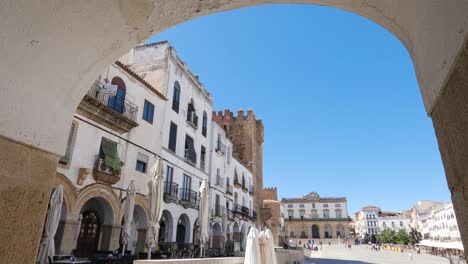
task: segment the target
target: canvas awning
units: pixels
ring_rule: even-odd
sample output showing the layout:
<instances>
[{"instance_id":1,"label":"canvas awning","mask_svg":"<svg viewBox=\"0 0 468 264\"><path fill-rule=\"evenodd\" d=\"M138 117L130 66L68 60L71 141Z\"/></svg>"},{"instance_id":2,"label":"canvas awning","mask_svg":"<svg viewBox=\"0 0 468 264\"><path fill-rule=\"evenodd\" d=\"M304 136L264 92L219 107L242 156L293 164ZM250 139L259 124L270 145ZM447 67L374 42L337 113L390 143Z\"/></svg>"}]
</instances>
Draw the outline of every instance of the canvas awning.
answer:
<instances>
[{"instance_id":1,"label":"canvas awning","mask_svg":"<svg viewBox=\"0 0 468 264\"><path fill-rule=\"evenodd\" d=\"M121 162L118 155L117 148L117 143L111 141L104 138L103 137L101 144L101 148L102 152L104 155L104 161L105 165L112 168L116 171L120 171L121 167Z\"/></svg>"}]
</instances>

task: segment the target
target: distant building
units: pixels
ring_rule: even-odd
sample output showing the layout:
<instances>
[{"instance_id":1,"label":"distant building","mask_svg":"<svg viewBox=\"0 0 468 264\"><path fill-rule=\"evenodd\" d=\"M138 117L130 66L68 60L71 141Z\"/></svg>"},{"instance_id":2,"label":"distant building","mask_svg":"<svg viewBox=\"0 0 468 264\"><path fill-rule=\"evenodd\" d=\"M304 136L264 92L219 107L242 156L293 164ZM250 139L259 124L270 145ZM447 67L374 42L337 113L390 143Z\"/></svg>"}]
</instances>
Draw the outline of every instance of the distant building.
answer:
<instances>
[{"instance_id":1,"label":"distant building","mask_svg":"<svg viewBox=\"0 0 468 264\"><path fill-rule=\"evenodd\" d=\"M434 211L434 213L429 220L429 233L430 239L434 240L443 241L461 241L461 237L452 203L445 204L445 206Z\"/></svg>"},{"instance_id":2,"label":"distant building","mask_svg":"<svg viewBox=\"0 0 468 264\"><path fill-rule=\"evenodd\" d=\"M356 229L356 233L359 237L363 238L367 236L377 235L382 231L386 229L392 230L396 232L402 229L407 232L411 232L410 221L410 217L408 212L394 212L382 211L380 207L374 206L367 206L362 208L359 212L355 213Z\"/></svg>"},{"instance_id":3,"label":"distant building","mask_svg":"<svg viewBox=\"0 0 468 264\"><path fill-rule=\"evenodd\" d=\"M277 192L277 188L264 188L262 193L263 205L264 211L269 210L271 215L269 219L266 224L271 230L273 235L274 241L275 246L281 246L285 241L286 232L285 234L284 205L278 199Z\"/></svg>"},{"instance_id":4,"label":"distant building","mask_svg":"<svg viewBox=\"0 0 468 264\"><path fill-rule=\"evenodd\" d=\"M410 220L409 215L404 213L390 212L381 212L379 215L377 220L378 224L379 232L384 231L382 230L388 229L397 232L402 229L409 233L411 230L410 224L409 226Z\"/></svg>"},{"instance_id":5,"label":"distant building","mask_svg":"<svg viewBox=\"0 0 468 264\"><path fill-rule=\"evenodd\" d=\"M418 201L418 203L410 209L409 208L410 214L410 226L413 230L417 231L420 235L419 239L430 239L430 222L434 212L439 210L443 208L446 204L442 202L432 201Z\"/></svg>"},{"instance_id":6,"label":"distant building","mask_svg":"<svg viewBox=\"0 0 468 264\"><path fill-rule=\"evenodd\" d=\"M347 199L344 197L320 197L316 192L312 192L305 196L300 198L283 198L282 201L287 212L287 218L285 219L286 233L290 238L309 239L326 239L347 238L349 234L349 224L351 220L348 216L347 205Z\"/></svg>"}]
</instances>

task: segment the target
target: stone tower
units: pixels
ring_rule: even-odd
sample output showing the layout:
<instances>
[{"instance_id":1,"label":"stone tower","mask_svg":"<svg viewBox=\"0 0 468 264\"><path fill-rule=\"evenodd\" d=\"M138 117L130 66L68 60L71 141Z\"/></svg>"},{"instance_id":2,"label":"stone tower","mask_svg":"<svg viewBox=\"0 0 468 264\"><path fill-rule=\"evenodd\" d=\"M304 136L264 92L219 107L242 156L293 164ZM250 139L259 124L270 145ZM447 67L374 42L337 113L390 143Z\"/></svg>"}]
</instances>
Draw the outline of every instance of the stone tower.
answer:
<instances>
[{"instance_id":1,"label":"stone tower","mask_svg":"<svg viewBox=\"0 0 468 264\"><path fill-rule=\"evenodd\" d=\"M236 118L231 111L226 109L223 115L223 111L213 112L213 120L225 130L229 138L233 144L233 156L242 164L251 171L254 178L253 180L253 184L255 188L254 193L254 204L253 208L259 215L262 207L263 173L263 164L262 145L264 141L264 127L262 121L256 119L253 110L248 109L246 117L243 110L238 110ZM257 217L258 221L262 217Z\"/></svg>"}]
</instances>

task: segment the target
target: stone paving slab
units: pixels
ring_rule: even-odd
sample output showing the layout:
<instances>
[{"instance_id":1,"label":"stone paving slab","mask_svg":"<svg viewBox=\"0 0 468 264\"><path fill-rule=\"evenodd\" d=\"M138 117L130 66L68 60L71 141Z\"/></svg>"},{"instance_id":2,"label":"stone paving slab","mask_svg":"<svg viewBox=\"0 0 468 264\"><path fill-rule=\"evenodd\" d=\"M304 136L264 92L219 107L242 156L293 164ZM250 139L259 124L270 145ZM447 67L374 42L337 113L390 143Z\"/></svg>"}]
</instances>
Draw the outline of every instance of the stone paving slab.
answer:
<instances>
[{"instance_id":1,"label":"stone paving slab","mask_svg":"<svg viewBox=\"0 0 468 264\"><path fill-rule=\"evenodd\" d=\"M382 251L371 251L368 245L353 246L350 250L346 248L342 245L324 245L322 252L315 252L312 254L312 258L307 259L306 264L411 264L448 264L450 263L448 259L423 253L419 255L414 252L412 254L413 259L411 260L409 255L409 251L402 252L395 252L380 250Z\"/></svg>"}]
</instances>

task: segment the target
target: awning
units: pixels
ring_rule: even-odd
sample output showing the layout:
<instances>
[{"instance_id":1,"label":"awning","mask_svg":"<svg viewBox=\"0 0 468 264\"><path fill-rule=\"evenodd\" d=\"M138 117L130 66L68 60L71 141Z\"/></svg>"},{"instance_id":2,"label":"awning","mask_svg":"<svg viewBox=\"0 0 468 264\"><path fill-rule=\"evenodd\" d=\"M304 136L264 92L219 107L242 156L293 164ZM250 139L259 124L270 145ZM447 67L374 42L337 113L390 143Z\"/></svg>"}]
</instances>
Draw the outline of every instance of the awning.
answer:
<instances>
[{"instance_id":1,"label":"awning","mask_svg":"<svg viewBox=\"0 0 468 264\"><path fill-rule=\"evenodd\" d=\"M421 242L417 243L417 245L429 247L444 248L449 249L453 249L464 250L463 244L462 243L458 241L450 242L444 242L432 240L422 240Z\"/></svg>"},{"instance_id":2,"label":"awning","mask_svg":"<svg viewBox=\"0 0 468 264\"><path fill-rule=\"evenodd\" d=\"M121 162L118 156L117 149L117 143L111 141L107 139L103 138L101 144L101 148L102 152L104 155L104 161L105 165L112 168L116 171L120 171L121 167Z\"/></svg>"}]
</instances>

